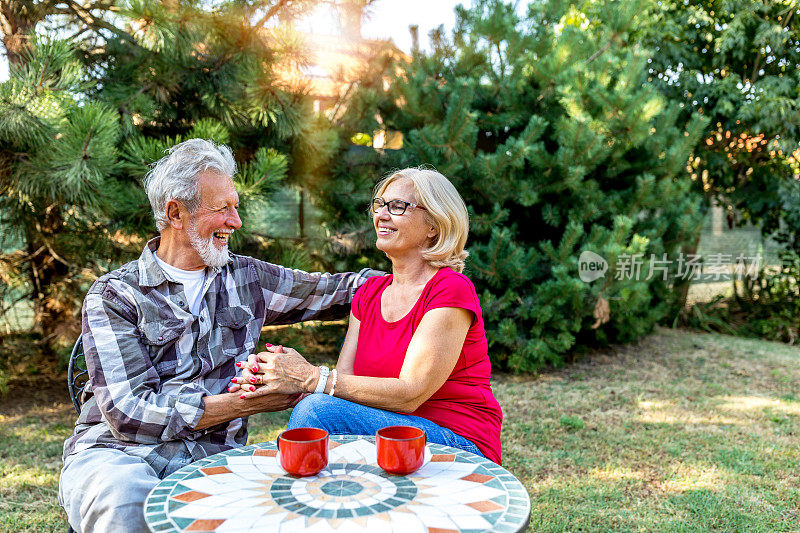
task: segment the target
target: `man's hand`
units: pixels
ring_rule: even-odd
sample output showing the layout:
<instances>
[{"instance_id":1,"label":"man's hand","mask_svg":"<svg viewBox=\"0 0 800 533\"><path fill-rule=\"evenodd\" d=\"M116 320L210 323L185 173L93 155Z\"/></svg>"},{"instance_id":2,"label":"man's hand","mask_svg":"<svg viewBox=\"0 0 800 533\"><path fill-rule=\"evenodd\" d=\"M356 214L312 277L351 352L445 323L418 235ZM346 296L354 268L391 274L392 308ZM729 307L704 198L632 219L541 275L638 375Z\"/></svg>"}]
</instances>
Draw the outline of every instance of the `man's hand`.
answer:
<instances>
[{"instance_id":1,"label":"man's hand","mask_svg":"<svg viewBox=\"0 0 800 533\"><path fill-rule=\"evenodd\" d=\"M242 399L238 393L212 395L204 397L204 413L194 429L200 430L238 418L249 416L262 412L271 412L284 410L295 405L300 400L301 394L283 394L277 393L260 395L255 399Z\"/></svg>"},{"instance_id":2,"label":"man's hand","mask_svg":"<svg viewBox=\"0 0 800 533\"><path fill-rule=\"evenodd\" d=\"M248 401L244 400L247 409L255 411L251 414L262 412L272 412L285 410L296 405L302 395L298 393L292 394L271 393L269 394L262 394ZM243 401L240 397L236 400Z\"/></svg>"}]
</instances>

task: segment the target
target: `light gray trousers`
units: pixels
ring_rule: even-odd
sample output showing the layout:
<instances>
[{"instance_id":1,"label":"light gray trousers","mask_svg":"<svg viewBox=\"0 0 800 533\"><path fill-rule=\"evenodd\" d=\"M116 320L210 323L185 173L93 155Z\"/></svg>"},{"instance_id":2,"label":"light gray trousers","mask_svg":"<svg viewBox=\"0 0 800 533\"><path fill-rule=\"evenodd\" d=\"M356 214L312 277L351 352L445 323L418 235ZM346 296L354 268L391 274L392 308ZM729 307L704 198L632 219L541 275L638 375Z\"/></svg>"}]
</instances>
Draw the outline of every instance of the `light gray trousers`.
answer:
<instances>
[{"instance_id":1,"label":"light gray trousers","mask_svg":"<svg viewBox=\"0 0 800 533\"><path fill-rule=\"evenodd\" d=\"M59 502L66 511L70 525L78 533L96 532L101 533L135 533L148 531L144 518L144 502L151 489L161 481L153 468L142 458L131 456L120 450L99 447L84 450L68 457L62 469L59 484ZM176 464L170 464L169 471L174 471L192 461L187 454L174 460Z\"/></svg>"}]
</instances>

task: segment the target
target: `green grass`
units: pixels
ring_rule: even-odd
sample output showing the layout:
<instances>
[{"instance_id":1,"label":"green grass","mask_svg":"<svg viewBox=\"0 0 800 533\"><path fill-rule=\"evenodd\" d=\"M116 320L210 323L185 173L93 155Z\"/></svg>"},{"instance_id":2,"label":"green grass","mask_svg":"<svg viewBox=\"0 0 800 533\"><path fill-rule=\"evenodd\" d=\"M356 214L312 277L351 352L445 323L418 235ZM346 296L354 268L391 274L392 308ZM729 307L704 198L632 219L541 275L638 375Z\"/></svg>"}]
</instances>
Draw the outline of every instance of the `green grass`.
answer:
<instances>
[{"instance_id":1,"label":"green grass","mask_svg":"<svg viewBox=\"0 0 800 533\"><path fill-rule=\"evenodd\" d=\"M65 437L69 435L73 420L74 410L71 403L48 407L36 406L26 409L24 413L12 415L0 414L0 531L65 531L65 516L57 501L58 478L61 465L61 450Z\"/></svg>"},{"instance_id":2,"label":"green grass","mask_svg":"<svg viewBox=\"0 0 800 533\"><path fill-rule=\"evenodd\" d=\"M502 438L504 465L522 480L530 493L532 506L531 531L799 531L800 518L800 348L769 342L662 328L641 343L591 355L573 366L534 377L499 375L492 382L505 414ZM62 440L69 434L75 412L65 397L58 402L28 401L0 413L0 531L64 531L66 522L56 500ZM269 342L301 342L317 361L326 361L338 335L327 330L319 343L310 342L307 332L293 330L268 332ZM251 417L250 443L273 439L285 426L289 413L272 413ZM7 397L0 406L13 405Z\"/></svg>"},{"instance_id":3,"label":"green grass","mask_svg":"<svg viewBox=\"0 0 800 533\"><path fill-rule=\"evenodd\" d=\"M506 413L502 435L505 465L524 482L532 499L531 531L797 531L800 527L800 494L797 439L800 434L800 404L797 398L800 382L800 349L782 344L661 329L638 345L621 347L614 354L598 354L566 369L544 374L537 379L504 377L496 380L495 391Z\"/></svg>"}]
</instances>

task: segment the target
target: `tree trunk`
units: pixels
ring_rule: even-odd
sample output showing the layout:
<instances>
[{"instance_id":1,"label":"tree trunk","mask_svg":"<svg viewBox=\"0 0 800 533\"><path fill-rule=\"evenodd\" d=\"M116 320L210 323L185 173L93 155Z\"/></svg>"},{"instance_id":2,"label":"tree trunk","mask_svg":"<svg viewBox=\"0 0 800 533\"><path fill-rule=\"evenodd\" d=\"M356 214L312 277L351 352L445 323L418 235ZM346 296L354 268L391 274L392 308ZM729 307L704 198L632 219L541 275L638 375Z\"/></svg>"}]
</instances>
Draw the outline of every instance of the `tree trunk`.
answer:
<instances>
[{"instance_id":1,"label":"tree trunk","mask_svg":"<svg viewBox=\"0 0 800 533\"><path fill-rule=\"evenodd\" d=\"M22 63L24 54L28 47L29 35L37 23L42 20L41 13L45 12L44 6L36 5L32 2L9 0L0 0L0 29L7 57L10 65L18 65Z\"/></svg>"},{"instance_id":2,"label":"tree trunk","mask_svg":"<svg viewBox=\"0 0 800 533\"><path fill-rule=\"evenodd\" d=\"M32 285L34 312L34 331L41 332L45 344L54 346L60 344L59 340L66 331L74 330L74 318L67 303L62 300L67 295L60 293L57 289L62 285L69 273L68 268L62 263L58 261L48 252L42 252L30 260L30 277ZM33 242L30 247L35 247L40 243Z\"/></svg>"},{"instance_id":3,"label":"tree trunk","mask_svg":"<svg viewBox=\"0 0 800 533\"><path fill-rule=\"evenodd\" d=\"M298 188L298 237L302 240L305 236L305 201L304 190L302 186Z\"/></svg>"},{"instance_id":4,"label":"tree trunk","mask_svg":"<svg viewBox=\"0 0 800 533\"><path fill-rule=\"evenodd\" d=\"M31 294L34 310L34 322L32 330L41 334L43 347L52 352L72 342L79 329L79 325L73 313L74 304L71 300L72 292L69 287L70 267L57 256L57 252L52 251L52 238L56 235L61 225L61 214L59 208L53 208L46 211L38 229L29 228L26 237L29 257L28 264Z\"/></svg>"},{"instance_id":5,"label":"tree trunk","mask_svg":"<svg viewBox=\"0 0 800 533\"><path fill-rule=\"evenodd\" d=\"M691 283L691 279L682 279L680 282L673 286L674 299L672 316L673 322L679 317L686 304ZM681 251L685 256L694 255L698 250L700 238L699 232L697 237L694 241L683 246Z\"/></svg>"}]
</instances>

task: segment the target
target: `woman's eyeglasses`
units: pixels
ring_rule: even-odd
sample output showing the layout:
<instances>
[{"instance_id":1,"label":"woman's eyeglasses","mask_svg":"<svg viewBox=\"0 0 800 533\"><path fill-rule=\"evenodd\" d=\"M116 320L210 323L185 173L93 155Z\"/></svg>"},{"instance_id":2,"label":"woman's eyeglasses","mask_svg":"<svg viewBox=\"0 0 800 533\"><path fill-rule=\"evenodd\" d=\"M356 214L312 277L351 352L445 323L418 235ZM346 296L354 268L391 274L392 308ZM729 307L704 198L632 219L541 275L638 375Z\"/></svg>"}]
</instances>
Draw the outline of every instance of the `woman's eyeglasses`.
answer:
<instances>
[{"instance_id":1,"label":"woman's eyeglasses","mask_svg":"<svg viewBox=\"0 0 800 533\"><path fill-rule=\"evenodd\" d=\"M387 206L390 214L395 215L403 215L408 207L416 208L426 210L426 208L417 204L397 199L386 202L382 197L375 197L371 203L371 210L375 213L379 211L382 207Z\"/></svg>"}]
</instances>

